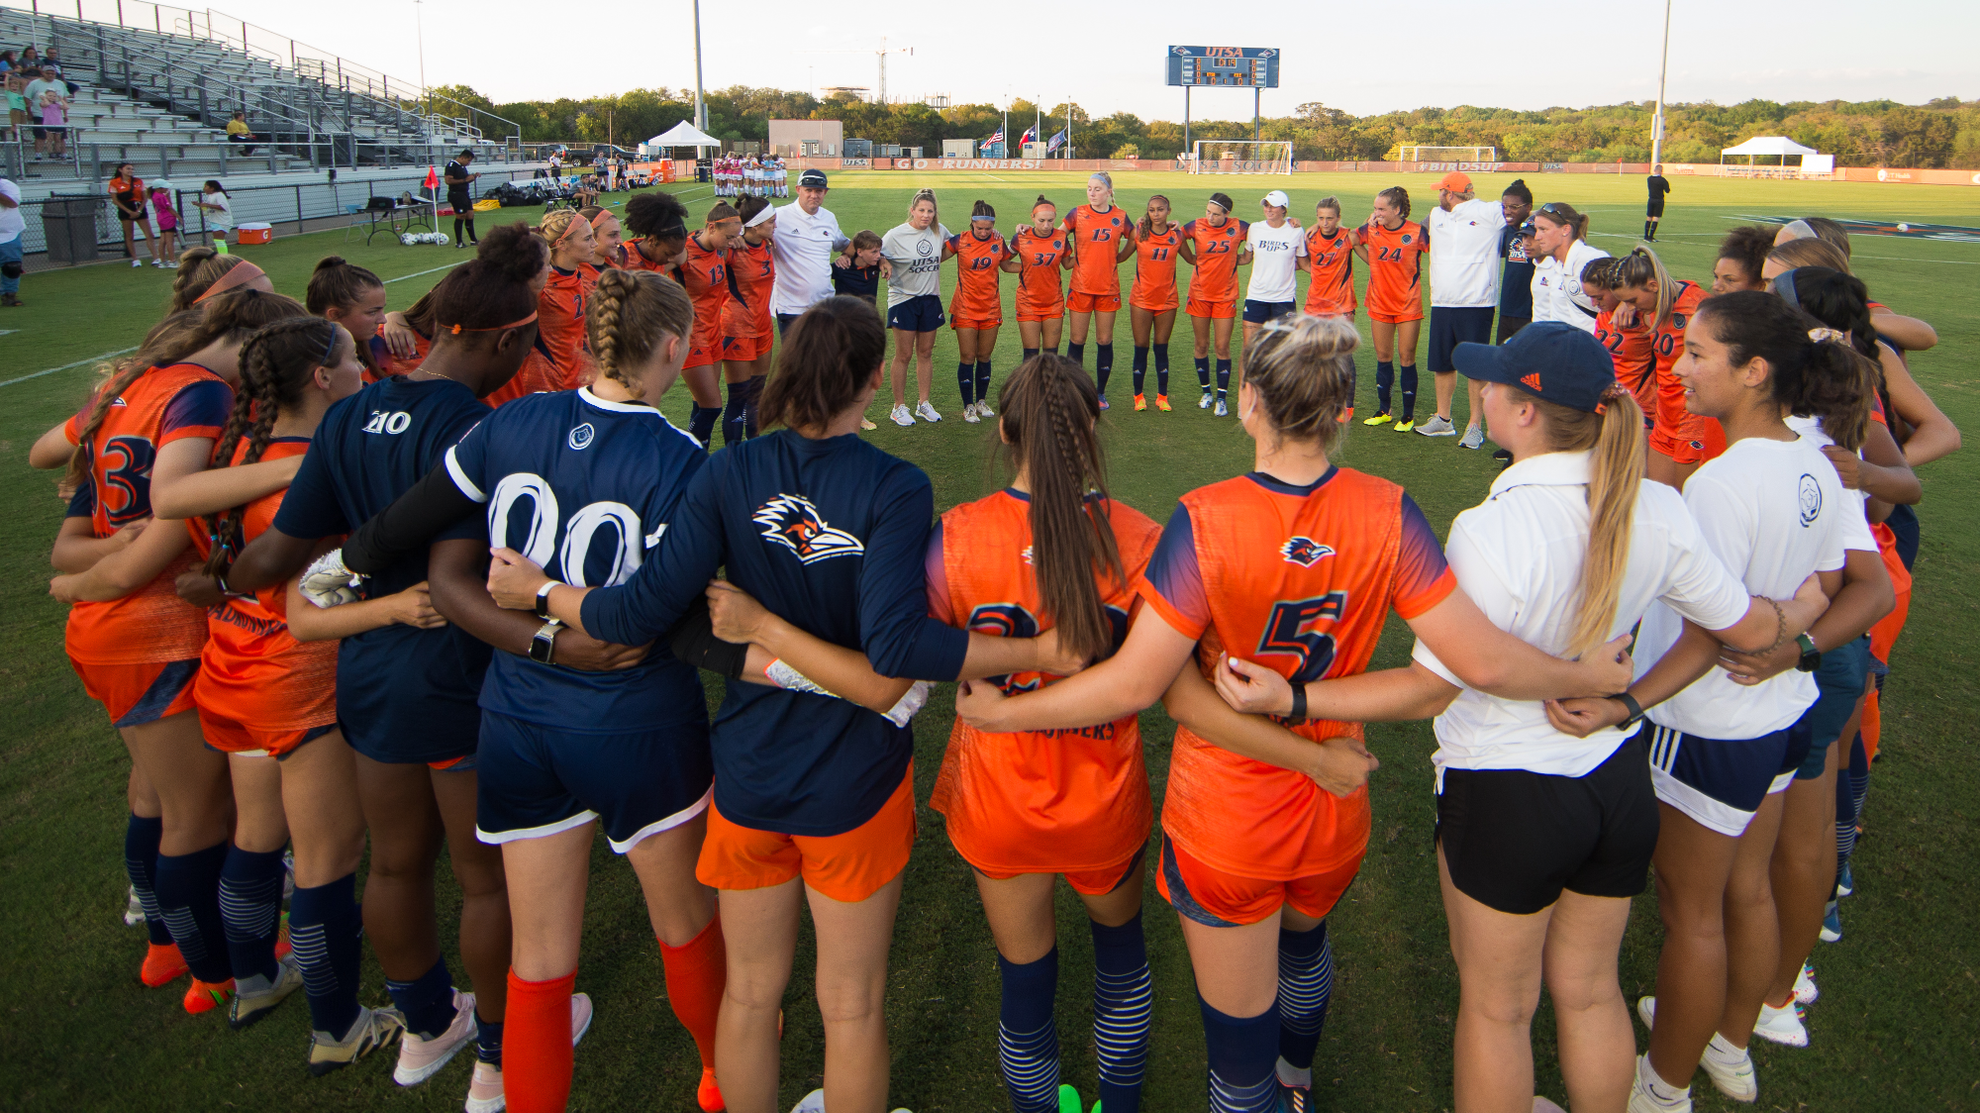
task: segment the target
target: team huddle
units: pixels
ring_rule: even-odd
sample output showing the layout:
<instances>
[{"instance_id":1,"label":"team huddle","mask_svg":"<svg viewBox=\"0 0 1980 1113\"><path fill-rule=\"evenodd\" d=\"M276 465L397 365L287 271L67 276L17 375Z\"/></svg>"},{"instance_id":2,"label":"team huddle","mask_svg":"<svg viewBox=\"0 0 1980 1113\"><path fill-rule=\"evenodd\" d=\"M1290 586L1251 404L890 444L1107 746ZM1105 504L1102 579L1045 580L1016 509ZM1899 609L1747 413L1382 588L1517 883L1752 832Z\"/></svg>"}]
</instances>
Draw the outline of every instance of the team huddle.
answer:
<instances>
[{"instance_id":1,"label":"team huddle","mask_svg":"<svg viewBox=\"0 0 1980 1113\"><path fill-rule=\"evenodd\" d=\"M774 155L764 158L753 155L716 157L711 164L716 197L726 198L745 197L788 197L788 171L782 159Z\"/></svg>"},{"instance_id":2,"label":"team huddle","mask_svg":"<svg viewBox=\"0 0 1980 1113\"><path fill-rule=\"evenodd\" d=\"M747 178L692 231L682 202L662 193L493 229L470 260L401 312L373 272L327 257L297 303L251 262L200 247L182 255L170 313L31 454L70 502L53 554L71 662L133 754L125 854L149 987L191 976L184 1007L250 1026L301 989L310 1015L309 1070L323 1075L397 1044L396 1083L420 1086L469 1052L468 1112L563 1110L595 1006L577 986L591 845L599 830L641 884L673 1011L700 1051L700 1109L778 1110L781 1020L804 905L816 928L825 1082L798 1109L880 1113L888 1108L887 961L915 825L912 721L937 681L959 685L932 803L976 881L1001 972L996 1059L1017 1113L1139 1110L1155 991L1143 930L1145 876L1176 913L1196 977L1213 1112L1307 1111L1335 974L1328 919L1361 867L1372 827L1365 722L1435 719L1438 873L1462 990L1453 1046L1456 1109L1536 1110L1529 1026L1544 983L1559 1017L1561 1072L1574 1110L1687 1111L1696 1070L1737 1101L1758 1097L1751 1038L1805 1047L1816 939L1832 937L1879 730L1879 688L1909 605L1922 465L1956 450L1959 434L1904 369L1932 329L1870 301L1832 221L1734 230L1706 287L1673 277L1647 246L1615 259L1587 244L1587 217L1514 188L1492 203L1455 175L1423 224L1398 186L1354 229L1329 197L1303 228L1277 189L1248 223L1223 193L1180 224L1161 195L1130 218L1101 174L1065 217L1044 197L1008 237L985 202L952 234L927 189L886 235L841 233L810 170L792 206L770 207L782 179ZM1132 256L1133 402L1170 409L1168 343L1178 310L1193 319L1200 406L1236 418L1255 446L1253 467L1157 510L1113 500L1100 439L1123 263ZM1368 308L1378 349L1375 427L1449 431L1456 372L1508 465L1442 544L1402 486L1331 462L1356 415L1355 312ZM1010 486L938 514L928 475L858 436L892 365L893 421L939 421L927 393L933 333L956 330L965 421L997 424ZM1062 874L1089 913L1095 1078L1061 1076L1053 892ZM1627 915L1655 861L1665 937L1642 1056L1615 972ZM1177 726L1158 823L1137 714L1160 701ZM433 874L444 845L461 890L458 980L441 953ZM1413 406L1427 251L1438 412L1419 427ZM1440 250L1485 245L1493 271L1455 300L1438 286ZM1003 274L1015 274L1022 362L992 383ZM1391 610L1417 639L1405 667L1368 671ZM366 1006L359 956L369 941L392 1005ZM694 399L686 430L656 408L678 379ZM721 708L707 715L703 670L722 678ZM953 258L958 280L944 314L939 272Z\"/></svg>"}]
</instances>

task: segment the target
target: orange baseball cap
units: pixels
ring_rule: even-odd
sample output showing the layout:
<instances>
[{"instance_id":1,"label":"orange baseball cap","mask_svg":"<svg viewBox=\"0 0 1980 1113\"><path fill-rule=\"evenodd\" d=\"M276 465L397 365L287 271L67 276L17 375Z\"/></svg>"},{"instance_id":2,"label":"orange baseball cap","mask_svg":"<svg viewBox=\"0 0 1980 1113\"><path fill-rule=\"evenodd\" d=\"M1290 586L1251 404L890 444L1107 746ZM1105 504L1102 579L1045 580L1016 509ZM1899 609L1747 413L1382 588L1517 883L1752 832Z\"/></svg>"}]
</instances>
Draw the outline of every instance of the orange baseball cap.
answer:
<instances>
[{"instance_id":1,"label":"orange baseball cap","mask_svg":"<svg viewBox=\"0 0 1980 1113\"><path fill-rule=\"evenodd\" d=\"M1438 183L1438 189L1456 192L1465 192L1472 189L1472 182L1466 174L1457 171L1453 171L1446 174Z\"/></svg>"}]
</instances>

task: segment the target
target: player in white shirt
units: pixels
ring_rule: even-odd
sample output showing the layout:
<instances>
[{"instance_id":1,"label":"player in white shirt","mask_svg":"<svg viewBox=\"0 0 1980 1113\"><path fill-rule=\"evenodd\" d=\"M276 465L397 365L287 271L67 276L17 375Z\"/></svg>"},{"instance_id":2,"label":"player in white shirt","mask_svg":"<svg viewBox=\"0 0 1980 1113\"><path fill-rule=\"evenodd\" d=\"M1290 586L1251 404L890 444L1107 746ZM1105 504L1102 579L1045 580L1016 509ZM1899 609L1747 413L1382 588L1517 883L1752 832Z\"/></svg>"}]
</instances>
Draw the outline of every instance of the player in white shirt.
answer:
<instances>
[{"instance_id":1,"label":"player in white shirt","mask_svg":"<svg viewBox=\"0 0 1980 1113\"><path fill-rule=\"evenodd\" d=\"M1273 190L1260 201L1265 220L1248 225L1246 247L1251 256L1252 268L1247 285L1243 314L1244 346L1248 349L1264 322L1297 311L1297 273L1306 266L1307 251L1304 232L1297 223L1288 219L1290 201L1285 191ZM1239 380L1241 386L1243 370L1240 363Z\"/></svg>"},{"instance_id":2,"label":"player in white shirt","mask_svg":"<svg viewBox=\"0 0 1980 1113\"><path fill-rule=\"evenodd\" d=\"M1534 211L1531 219L1535 227L1531 249L1536 265L1531 284L1534 323L1547 320L1563 320L1593 335L1598 311L1592 298L1582 290L1579 277L1589 260L1610 254L1585 242L1589 218L1563 202L1548 202Z\"/></svg>"},{"instance_id":3,"label":"player in white shirt","mask_svg":"<svg viewBox=\"0 0 1980 1113\"><path fill-rule=\"evenodd\" d=\"M1506 219L1500 202L1476 198L1470 178L1454 170L1438 183L1439 204L1427 214L1425 229L1429 244L1431 294L1429 368L1435 378L1436 414L1415 430L1425 436L1453 436L1452 407L1457 375L1451 355L1459 342L1490 344L1499 291L1500 249ZM1468 384L1469 420L1462 446L1474 449L1482 446L1480 383Z\"/></svg>"},{"instance_id":4,"label":"player in white shirt","mask_svg":"<svg viewBox=\"0 0 1980 1113\"><path fill-rule=\"evenodd\" d=\"M1363 721L1437 716L1438 864L1462 990L1455 1037L1455 1088L1472 1109L1533 1109L1530 1022L1544 980L1563 1029L1578 1033L1559 1049L1573 1109L1622 1109L1634 1040L1617 977L1617 960L1633 894L1643 891L1659 825L1645 746L1630 707L1595 731L1563 732L1540 702L1505 700L1467 687L1419 640L1410 667L1306 685L1309 714ZM1773 601L1753 598L1713 555L1675 491L1643 480L1645 448L1639 408L1615 380L1612 361L1597 340L1563 324L1535 323L1499 347L1465 343L1453 353L1461 371L1484 384L1482 405L1514 463L1494 481L1487 501L1457 517L1446 554L1461 589L1494 624L1545 651L1565 657L1615 653L1644 610L1661 601L1735 644L1757 649L1807 627L1827 602L1812 588L1777 615ZM1283 683L1240 661L1245 684L1219 670L1218 688L1239 711L1284 713L1292 694ZM1632 696L1571 702L1623 708Z\"/></svg>"}]
</instances>

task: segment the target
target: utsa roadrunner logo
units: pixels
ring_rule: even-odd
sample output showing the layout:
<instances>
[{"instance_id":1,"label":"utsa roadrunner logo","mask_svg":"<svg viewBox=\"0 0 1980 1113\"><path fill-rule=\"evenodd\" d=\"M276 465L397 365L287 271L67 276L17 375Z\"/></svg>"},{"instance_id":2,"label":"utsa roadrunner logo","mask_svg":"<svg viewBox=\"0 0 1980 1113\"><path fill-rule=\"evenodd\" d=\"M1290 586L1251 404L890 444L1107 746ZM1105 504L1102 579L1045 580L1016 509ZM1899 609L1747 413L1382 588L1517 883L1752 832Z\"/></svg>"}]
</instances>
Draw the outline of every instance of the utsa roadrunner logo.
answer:
<instances>
[{"instance_id":1,"label":"utsa roadrunner logo","mask_svg":"<svg viewBox=\"0 0 1980 1113\"><path fill-rule=\"evenodd\" d=\"M1293 536L1282 544L1278 551L1287 562L1310 568L1321 559L1335 554L1336 550L1327 545L1318 543L1304 536Z\"/></svg>"},{"instance_id":2,"label":"utsa roadrunner logo","mask_svg":"<svg viewBox=\"0 0 1980 1113\"><path fill-rule=\"evenodd\" d=\"M805 566L835 557L863 555L864 544L854 535L826 523L812 502L800 495L780 494L767 502L754 513L752 520L763 527L762 537L788 547Z\"/></svg>"}]
</instances>

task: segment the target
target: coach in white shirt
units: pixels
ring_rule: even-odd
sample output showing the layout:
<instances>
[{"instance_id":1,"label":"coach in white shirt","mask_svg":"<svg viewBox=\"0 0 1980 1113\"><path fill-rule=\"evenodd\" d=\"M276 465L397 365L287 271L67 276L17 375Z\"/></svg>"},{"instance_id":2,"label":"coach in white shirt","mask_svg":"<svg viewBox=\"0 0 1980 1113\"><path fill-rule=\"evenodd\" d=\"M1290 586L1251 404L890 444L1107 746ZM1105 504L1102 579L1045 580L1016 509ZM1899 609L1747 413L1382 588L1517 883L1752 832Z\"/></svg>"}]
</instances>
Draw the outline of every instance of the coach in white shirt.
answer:
<instances>
[{"instance_id":1,"label":"coach in white shirt","mask_svg":"<svg viewBox=\"0 0 1980 1113\"><path fill-rule=\"evenodd\" d=\"M1438 183L1439 204L1426 216L1431 298L1429 368L1435 377L1436 415L1415 429L1425 436L1453 436L1452 405L1457 375L1451 355L1459 342L1490 343L1494 311L1498 302L1499 250L1505 222L1502 208L1498 202L1476 199L1469 176L1453 170ZM1484 442L1479 383L1469 383L1469 422L1461 446L1477 450Z\"/></svg>"},{"instance_id":2,"label":"coach in white shirt","mask_svg":"<svg viewBox=\"0 0 1980 1113\"><path fill-rule=\"evenodd\" d=\"M1281 190L1273 190L1261 199L1264 221L1248 224L1246 252L1251 256L1252 269L1248 282L1243 316L1245 344L1249 346L1262 323L1294 312L1297 307L1296 278L1300 260L1307 256L1304 231L1288 219L1289 196Z\"/></svg>"},{"instance_id":3,"label":"coach in white shirt","mask_svg":"<svg viewBox=\"0 0 1980 1113\"><path fill-rule=\"evenodd\" d=\"M1585 239L1588 218L1565 203L1549 202L1534 211L1531 221L1534 228L1531 252L1537 263L1531 283L1534 323L1551 320L1563 321L1593 335L1599 309L1581 287L1580 275L1590 260L1609 256L1608 252L1588 244Z\"/></svg>"},{"instance_id":4,"label":"coach in white shirt","mask_svg":"<svg viewBox=\"0 0 1980 1113\"><path fill-rule=\"evenodd\" d=\"M793 320L812 305L832 295L832 268L847 265L843 252L851 241L842 231L834 214L822 206L828 190L825 172L809 168L800 175L796 203L775 210L777 224L772 246L776 272L771 304L781 335Z\"/></svg>"}]
</instances>

